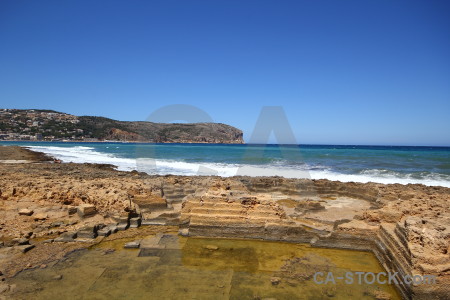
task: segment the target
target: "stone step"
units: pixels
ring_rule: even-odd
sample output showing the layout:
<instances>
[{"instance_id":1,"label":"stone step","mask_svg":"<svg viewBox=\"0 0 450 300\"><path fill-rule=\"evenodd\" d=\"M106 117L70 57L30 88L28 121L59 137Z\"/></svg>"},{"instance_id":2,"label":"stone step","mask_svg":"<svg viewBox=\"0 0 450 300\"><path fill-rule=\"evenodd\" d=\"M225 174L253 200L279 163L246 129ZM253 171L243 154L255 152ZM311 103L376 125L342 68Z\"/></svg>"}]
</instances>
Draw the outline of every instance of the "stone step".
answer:
<instances>
[{"instance_id":1,"label":"stone step","mask_svg":"<svg viewBox=\"0 0 450 300\"><path fill-rule=\"evenodd\" d=\"M394 249L398 249L403 252L402 253L405 258L407 258L408 264L411 264L411 255L410 251L407 246L405 248L405 246L401 241L401 240L397 234L395 228L395 226L391 224L383 224L380 228L380 236L384 239L385 239L394 246Z\"/></svg>"},{"instance_id":2,"label":"stone step","mask_svg":"<svg viewBox=\"0 0 450 300\"><path fill-rule=\"evenodd\" d=\"M190 214L203 214L208 215L206 214L216 215L220 215L224 214L229 215L237 215L235 216L242 215L246 215L246 210L240 209L226 209L228 210L222 209L207 208L199 207L195 207L191 209Z\"/></svg>"},{"instance_id":3,"label":"stone step","mask_svg":"<svg viewBox=\"0 0 450 300\"><path fill-rule=\"evenodd\" d=\"M109 227L105 227L105 228L98 230L97 234L99 235L97 236L105 236L105 237L109 236L112 232L110 228Z\"/></svg>"},{"instance_id":4,"label":"stone step","mask_svg":"<svg viewBox=\"0 0 450 300\"><path fill-rule=\"evenodd\" d=\"M194 214L215 215L225 215L242 216L247 217L245 216L258 217L276 217L276 213L272 210L258 210L236 209L216 209L208 208L196 207L192 209L191 210L190 214Z\"/></svg>"},{"instance_id":5,"label":"stone step","mask_svg":"<svg viewBox=\"0 0 450 300\"><path fill-rule=\"evenodd\" d=\"M242 204L238 203L232 203L234 202L226 203L214 201L205 201L201 203L194 203L195 207L209 208L224 209L241 209L245 206L242 206Z\"/></svg>"},{"instance_id":6,"label":"stone step","mask_svg":"<svg viewBox=\"0 0 450 300\"><path fill-rule=\"evenodd\" d=\"M143 219L141 223L142 226L159 225L166 225L167 219L163 218L156 218L152 219Z\"/></svg>"},{"instance_id":7,"label":"stone step","mask_svg":"<svg viewBox=\"0 0 450 300\"><path fill-rule=\"evenodd\" d=\"M76 237L77 239L77 232L67 232L62 234L57 238L53 240L56 242L73 242Z\"/></svg>"},{"instance_id":8,"label":"stone step","mask_svg":"<svg viewBox=\"0 0 450 300\"><path fill-rule=\"evenodd\" d=\"M146 225L178 225L180 220L180 213L171 211L170 213L148 214L144 214L140 224L141 225L145 226Z\"/></svg>"},{"instance_id":9,"label":"stone step","mask_svg":"<svg viewBox=\"0 0 450 300\"><path fill-rule=\"evenodd\" d=\"M218 236L228 238L234 238L237 236L244 238L252 238L261 239L265 238L267 233L265 228L265 224L247 224L231 223L227 224L221 222L220 224L216 223L200 224L194 224L190 225L189 230L189 236L199 236L216 238Z\"/></svg>"},{"instance_id":10,"label":"stone step","mask_svg":"<svg viewBox=\"0 0 450 300\"><path fill-rule=\"evenodd\" d=\"M165 199L161 197L153 195L135 195L133 201L140 211L146 211L150 210L151 211L161 209L165 209L167 208L167 204Z\"/></svg>"},{"instance_id":11,"label":"stone step","mask_svg":"<svg viewBox=\"0 0 450 300\"><path fill-rule=\"evenodd\" d=\"M129 224L130 228L137 228L141 226L141 217L133 217L135 218L130 218Z\"/></svg>"},{"instance_id":12,"label":"stone step","mask_svg":"<svg viewBox=\"0 0 450 300\"><path fill-rule=\"evenodd\" d=\"M405 228L403 227L398 223L397 223L394 231L395 231L396 234L400 241L406 249L407 247L408 249L408 242L405 231Z\"/></svg>"},{"instance_id":13,"label":"stone step","mask_svg":"<svg viewBox=\"0 0 450 300\"><path fill-rule=\"evenodd\" d=\"M77 238L84 239L93 239L97 237L97 227L95 226L85 226L81 228L80 228L77 233Z\"/></svg>"},{"instance_id":14,"label":"stone step","mask_svg":"<svg viewBox=\"0 0 450 300\"><path fill-rule=\"evenodd\" d=\"M165 195L166 200L169 201L180 201L187 195L181 194L174 194L172 195Z\"/></svg>"},{"instance_id":15,"label":"stone step","mask_svg":"<svg viewBox=\"0 0 450 300\"><path fill-rule=\"evenodd\" d=\"M117 225L117 231L123 231L128 229L129 228L129 224L127 223L119 223L121 224Z\"/></svg>"},{"instance_id":16,"label":"stone step","mask_svg":"<svg viewBox=\"0 0 450 300\"><path fill-rule=\"evenodd\" d=\"M202 203L196 203L195 202L194 207L208 208L215 209L223 209L227 210L236 209L255 210L259 210L272 211L274 210L272 206L263 204L259 204L252 206L243 205L243 204L236 202L231 202L229 203L225 202L221 202L213 201L215 202L206 201Z\"/></svg>"},{"instance_id":17,"label":"stone step","mask_svg":"<svg viewBox=\"0 0 450 300\"><path fill-rule=\"evenodd\" d=\"M236 223L245 224L254 223L263 224L269 222L278 222L281 220L278 218L263 218L255 217L257 218L239 217L231 215L207 215L197 214L195 215L191 215L190 220L190 224L197 223L205 224L206 223L210 224L223 223Z\"/></svg>"},{"instance_id":18,"label":"stone step","mask_svg":"<svg viewBox=\"0 0 450 300\"><path fill-rule=\"evenodd\" d=\"M183 193L179 194L168 194L164 196L167 199L172 199L176 200L183 199L186 195Z\"/></svg>"},{"instance_id":19,"label":"stone step","mask_svg":"<svg viewBox=\"0 0 450 300\"><path fill-rule=\"evenodd\" d=\"M178 192L174 192L164 193L164 197L185 197L187 195L184 191L180 191Z\"/></svg>"},{"instance_id":20,"label":"stone step","mask_svg":"<svg viewBox=\"0 0 450 300\"><path fill-rule=\"evenodd\" d=\"M395 256L394 260L391 260L391 262L397 264L399 269L404 270L404 272L409 273L411 272L411 258L408 250L402 244L396 235L395 236L394 226L390 226L390 224L384 224L380 226L379 237L380 241L386 249L389 256L389 252L390 254Z\"/></svg>"},{"instance_id":21,"label":"stone step","mask_svg":"<svg viewBox=\"0 0 450 300\"><path fill-rule=\"evenodd\" d=\"M172 208L168 208L161 210L157 210L144 212L143 211L142 216L146 218L146 219L158 217L161 215L166 214L176 213L176 211Z\"/></svg>"},{"instance_id":22,"label":"stone step","mask_svg":"<svg viewBox=\"0 0 450 300\"><path fill-rule=\"evenodd\" d=\"M180 193L184 193L184 188L176 187L165 187L163 190L165 195L167 194Z\"/></svg>"},{"instance_id":23,"label":"stone step","mask_svg":"<svg viewBox=\"0 0 450 300\"><path fill-rule=\"evenodd\" d=\"M135 249L140 247L141 240L140 242L140 240L136 240L136 241L129 242L124 245L124 248L131 249Z\"/></svg>"}]
</instances>

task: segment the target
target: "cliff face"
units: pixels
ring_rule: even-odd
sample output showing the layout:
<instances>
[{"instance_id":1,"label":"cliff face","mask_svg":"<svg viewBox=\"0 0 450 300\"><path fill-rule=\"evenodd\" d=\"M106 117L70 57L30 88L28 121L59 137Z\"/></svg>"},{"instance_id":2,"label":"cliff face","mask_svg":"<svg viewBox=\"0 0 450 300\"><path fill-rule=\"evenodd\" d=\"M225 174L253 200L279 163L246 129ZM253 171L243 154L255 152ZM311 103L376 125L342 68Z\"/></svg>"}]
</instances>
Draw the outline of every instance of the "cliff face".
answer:
<instances>
[{"instance_id":1,"label":"cliff face","mask_svg":"<svg viewBox=\"0 0 450 300\"><path fill-rule=\"evenodd\" d=\"M127 127L130 132L135 132L140 135L141 139L159 143L234 143L239 144L243 143L243 135L242 131L234 127L225 124L215 123L204 123L182 124L153 123L149 122L131 122L127 124L123 122L123 125Z\"/></svg>"},{"instance_id":2,"label":"cliff face","mask_svg":"<svg viewBox=\"0 0 450 300\"><path fill-rule=\"evenodd\" d=\"M225 124L215 123L199 123L181 124L142 122L131 122L117 121L105 118L84 116L79 118L80 122L79 125L86 131L93 132L96 138L110 140L133 141L164 143L216 143L239 144L243 143L243 135L242 131L234 127Z\"/></svg>"},{"instance_id":3,"label":"cliff face","mask_svg":"<svg viewBox=\"0 0 450 300\"><path fill-rule=\"evenodd\" d=\"M0 139L7 140L60 140L87 141L92 139L164 143L215 143L240 144L244 142L242 131L232 126L218 123L199 123L183 124L119 121L103 117L87 116L78 116L47 110L34 110L0 109Z\"/></svg>"}]
</instances>

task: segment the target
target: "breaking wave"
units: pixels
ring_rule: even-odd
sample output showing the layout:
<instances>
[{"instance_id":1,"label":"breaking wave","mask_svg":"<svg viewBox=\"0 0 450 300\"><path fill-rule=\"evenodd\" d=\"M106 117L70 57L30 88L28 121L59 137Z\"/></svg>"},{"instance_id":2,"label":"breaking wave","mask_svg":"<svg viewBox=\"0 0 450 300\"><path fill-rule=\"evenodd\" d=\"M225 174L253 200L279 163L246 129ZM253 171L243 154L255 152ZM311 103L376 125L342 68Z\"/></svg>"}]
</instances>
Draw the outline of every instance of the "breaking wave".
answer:
<instances>
[{"instance_id":1,"label":"breaking wave","mask_svg":"<svg viewBox=\"0 0 450 300\"><path fill-rule=\"evenodd\" d=\"M29 149L46 153L64 162L85 163L99 163L115 165L118 170L127 171L136 170L152 174L165 175L169 174L178 175L215 175L227 177L239 175L252 176L280 176L288 178L299 178L326 179L347 182L374 182L388 184L398 183L403 184L422 184L432 186L439 186L450 187L450 175L428 172L402 173L384 169L365 169L352 173L337 172L330 167L317 165L302 164L288 165L278 161L267 164L254 164L199 162L188 162L180 160L169 159L133 158L122 157L117 154L108 153L97 151L95 147L79 146L68 147L48 146L28 146Z\"/></svg>"}]
</instances>

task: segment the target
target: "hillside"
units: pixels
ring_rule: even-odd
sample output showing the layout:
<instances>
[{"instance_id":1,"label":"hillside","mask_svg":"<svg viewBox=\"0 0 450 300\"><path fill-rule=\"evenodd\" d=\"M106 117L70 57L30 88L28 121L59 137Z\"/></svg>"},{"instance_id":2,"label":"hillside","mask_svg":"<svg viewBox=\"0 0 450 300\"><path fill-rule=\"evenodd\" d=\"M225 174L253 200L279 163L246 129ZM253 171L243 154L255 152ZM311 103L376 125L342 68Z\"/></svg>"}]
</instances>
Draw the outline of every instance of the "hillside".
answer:
<instances>
[{"instance_id":1,"label":"hillside","mask_svg":"<svg viewBox=\"0 0 450 300\"><path fill-rule=\"evenodd\" d=\"M164 143L243 143L243 134L241 130L225 124L215 123L155 123L142 121L132 122L115 120L103 117L89 116L77 116L49 110L36 110L0 109L0 140L43 140L102 141L107 140Z\"/></svg>"}]
</instances>

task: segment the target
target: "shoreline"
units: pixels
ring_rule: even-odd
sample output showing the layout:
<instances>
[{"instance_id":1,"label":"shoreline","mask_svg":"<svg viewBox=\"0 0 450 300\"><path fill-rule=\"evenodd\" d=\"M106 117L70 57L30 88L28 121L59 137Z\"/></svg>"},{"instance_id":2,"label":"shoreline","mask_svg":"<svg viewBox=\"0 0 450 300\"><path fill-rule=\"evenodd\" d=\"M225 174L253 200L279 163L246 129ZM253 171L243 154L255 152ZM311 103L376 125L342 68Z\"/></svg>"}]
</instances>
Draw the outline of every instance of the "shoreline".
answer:
<instances>
[{"instance_id":1,"label":"shoreline","mask_svg":"<svg viewBox=\"0 0 450 300\"><path fill-rule=\"evenodd\" d=\"M71 247L80 243L42 243L46 239L57 238L69 232L80 231L87 226L125 222L137 216L146 230L162 229L166 226L179 229L182 235L206 237L242 238L307 243L315 247L326 247L372 251L386 270L399 272L403 274L435 274L438 279L436 286L397 286L405 298L425 299L430 293L438 297L448 292L450 277L446 267L449 263L450 214L448 207L450 196L450 188L410 184L347 183L325 180L286 179L281 177L162 176L114 170L110 165L64 163L53 163L51 157L46 160L36 160L28 164L0 164L0 204L3 222L0 233L4 246L1 250L16 247L17 253L9 257L9 264L13 256L23 269L42 246L62 254L61 245ZM8 156L2 154L1 158L14 159L38 152L16 147ZM22 254L20 250L22 245L14 244L14 239L22 239L31 232L28 242L36 247ZM80 216L79 209L89 207L96 212L90 216ZM20 215L20 210L34 208L31 215ZM132 234L133 230L119 232L124 235ZM0 270L8 276L12 275L10 271ZM31 267L40 266L35 261Z\"/></svg>"},{"instance_id":2,"label":"shoreline","mask_svg":"<svg viewBox=\"0 0 450 300\"><path fill-rule=\"evenodd\" d=\"M110 140L88 141L78 140L80 141L75 140L47 141L41 140L43 141L23 140L0 140L0 142L13 142L36 143L113 143L122 144L120 143L129 144L156 144L154 145L162 144L160 145L169 144L187 144L191 145L193 144L206 145L204 144L211 145L250 145L252 144L240 143L236 143L232 142L226 143L221 143L199 142L164 142L158 143L154 142L134 141L116 141Z\"/></svg>"},{"instance_id":3,"label":"shoreline","mask_svg":"<svg viewBox=\"0 0 450 300\"><path fill-rule=\"evenodd\" d=\"M188 145L193 144L206 145L204 144L213 145L235 145L258 146L290 146L294 147L303 146L311 146L316 147L325 146L350 147L359 147L382 148L398 147L427 148L450 148L450 145L444 146L446 145L393 145L385 144L375 145L361 144L363 145L355 144L295 144L259 143L221 143L199 142L167 142L157 143L153 142L131 141L110 140L94 141L73 140L57 141L51 141L17 140L0 140L0 142L14 142L35 143L39 143L43 142L48 143L120 143L153 144L184 144Z\"/></svg>"},{"instance_id":4,"label":"shoreline","mask_svg":"<svg viewBox=\"0 0 450 300\"><path fill-rule=\"evenodd\" d=\"M399 161L400 166L403 162L406 166L399 169L389 167L389 163L384 164L379 158L383 155L393 156L409 151L411 147L392 151L391 147L371 146L367 154L379 156L372 162L366 162L359 154L360 150L365 151L365 148L358 149L355 154L352 147L343 146L342 150L337 146L330 145L324 148L319 147L317 151L304 148L305 153L298 154L302 157L312 151L314 156L306 160L300 159L306 168L299 167L288 160L282 165L275 163L280 158L275 154L272 159L276 161L267 165L250 163L236 159L234 154L223 160L217 154L205 160L198 157L191 161L190 155L199 155L204 147L206 151L213 150L217 147L229 147L228 150L239 155L258 155L259 148L253 151L253 147L259 147L259 145L254 145L202 144L132 144L110 143L73 143L65 147L64 143L45 143L20 143L19 146L26 147L32 150L44 152L65 162L72 162L81 163L85 162L96 163L100 161L116 165L118 170L127 171L137 170L162 175L173 175L194 176L199 174L198 167L205 167L207 171L202 175L216 175L224 177L232 177L238 174L246 176L281 176L285 178L292 178L327 179L332 181L349 182L393 184L422 184L427 186L450 187L450 174L444 169L434 169L432 159L426 159L427 151L431 151L430 156L438 155L442 159L450 156L450 151L433 148L425 148L424 152L414 147L418 154L410 155L412 160L418 155L421 160L419 168L410 170L406 167L410 162L410 160ZM160 157L155 159L157 170L148 170L144 163L137 164L139 160L134 156L129 154L143 147L142 151L164 151L165 147L172 147L176 147L170 150L174 150L179 156ZM356 155L359 162L349 169L341 166L340 161L340 151L345 151L347 156ZM111 147L121 148L123 153L116 155L114 151L107 150ZM225 152L228 148L221 148L218 153ZM346 164L348 160L344 155L342 163ZM272 145L273 149L276 149L280 145ZM189 152L185 158L183 150ZM315 146L308 146L312 149L316 149ZM332 159L336 155L336 160ZM322 151L325 156L321 155Z\"/></svg>"}]
</instances>

